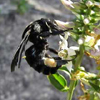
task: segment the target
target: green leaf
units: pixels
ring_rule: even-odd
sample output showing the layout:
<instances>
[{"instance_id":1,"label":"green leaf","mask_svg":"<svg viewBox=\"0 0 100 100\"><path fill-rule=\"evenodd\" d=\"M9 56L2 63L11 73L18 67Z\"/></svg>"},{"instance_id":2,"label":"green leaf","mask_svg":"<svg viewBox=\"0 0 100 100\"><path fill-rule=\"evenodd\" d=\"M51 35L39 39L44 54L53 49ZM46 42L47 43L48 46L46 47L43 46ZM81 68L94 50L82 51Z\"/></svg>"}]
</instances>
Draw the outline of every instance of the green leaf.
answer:
<instances>
[{"instance_id":1,"label":"green leaf","mask_svg":"<svg viewBox=\"0 0 100 100\"><path fill-rule=\"evenodd\" d=\"M99 67L98 65L96 69L99 70L100 70L100 64Z\"/></svg>"},{"instance_id":2,"label":"green leaf","mask_svg":"<svg viewBox=\"0 0 100 100\"><path fill-rule=\"evenodd\" d=\"M67 82L65 78L60 74L56 73L57 74L52 74L47 76L48 79L53 86L60 91L64 92L68 91L69 88L67 86Z\"/></svg>"},{"instance_id":3,"label":"green leaf","mask_svg":"<svg viewBox=\"0 0 100 100\"><path fill-rule=\"evenodd\" d=\"M100 87L96 84L91 81L89 81L89 83L94 90L96 91L100 91Z\"/></svg>"},{"instance_id":4,"label":"green leaf","mask_svg":"<svg viewBox=\"0 0 100 100\"><path fill-rule=\"evenodd\" d=\"M63 65L63 66L59 68L59 70L64 72L70 77L71 76L69 71L66 66L67 65Z\"/></svg>"}]
</instances>

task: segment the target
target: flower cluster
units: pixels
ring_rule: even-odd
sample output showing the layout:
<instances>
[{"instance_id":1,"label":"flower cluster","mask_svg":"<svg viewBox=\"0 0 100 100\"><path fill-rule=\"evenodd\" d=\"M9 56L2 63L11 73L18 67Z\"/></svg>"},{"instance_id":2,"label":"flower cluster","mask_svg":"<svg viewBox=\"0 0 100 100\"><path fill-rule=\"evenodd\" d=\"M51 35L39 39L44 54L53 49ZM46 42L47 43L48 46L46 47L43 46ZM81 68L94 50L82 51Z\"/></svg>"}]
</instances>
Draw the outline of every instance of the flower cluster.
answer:
<instances>
[{"instance_id":1,"label":"flower cluster","mask_svg":"<svg viewBox=\"0 0 100 100\"><path fill-rule=\"evenodd\" d=\"M87 56L94 58L96 61L100 60L100 26L99 22L100 18L100 13L98 13L100 10L100 1L98 0L82 0L79 2L73 2L70 0L61 0L61 1L65 7L69 10L74 14L76 15L76 19L72 22L66 22L58 21L57 19L57 23L61 28L65 29L69 28L73 28L73 31L69 32L70 35L67 36L72 36L76 41L79 45L80 45L84 44L85 48L86 55L87 54L89 55ZM68 42L67 45L65 47L69 46L68 45ZM65 52L61 52L61 53L65 53L66 51ZM63 38L63 42L64 44L64 40Z\"/></svg>"},{"instance_id":2,"label":"flower cluster","mask_svg":"<svg viewBox=\"0 0 100 100\"><path fill-rule=\"evenodd\" d=\"M81 67L81 63L84 55L88 56L91 58L95 59L96 62L98 67L97 68L99 72L100 70L100 22L100 0L80 0L80 2L73 2L70 0L61 0L62 4L76 16L75 20L70 22L65 22L57 20L56 21L56 22L60 28L67 30L68 28L72 28L74 29L68 32L65 32L65 36L60 36L61 40L59 43L59 51L58 56L63 60L68 60L68 63L60 68L60 70L66 72L70 77L70 81L71 81L70 85L67 89L67 91L69 87L69 90L67 100L71 100L72 97L71 97L73 92L72 92L74 89L76 85L76 83L74 82L81 81L82 85L83 84L89 85L90 89L84 89L81 85L82 90L87 91L83 93L88 93L84 95L79 97L79 100L99 100L100 98L100 73L96 74L88 72L86 72L84 67ZM68 40L69 36L70 37L77 43L78 47L74 46L69 47ZM64 87L63 89L65 90ZM73 69L72 67L73 65ZM92 99L91 97L92 95Z\"/></svg>"}]
</instances>

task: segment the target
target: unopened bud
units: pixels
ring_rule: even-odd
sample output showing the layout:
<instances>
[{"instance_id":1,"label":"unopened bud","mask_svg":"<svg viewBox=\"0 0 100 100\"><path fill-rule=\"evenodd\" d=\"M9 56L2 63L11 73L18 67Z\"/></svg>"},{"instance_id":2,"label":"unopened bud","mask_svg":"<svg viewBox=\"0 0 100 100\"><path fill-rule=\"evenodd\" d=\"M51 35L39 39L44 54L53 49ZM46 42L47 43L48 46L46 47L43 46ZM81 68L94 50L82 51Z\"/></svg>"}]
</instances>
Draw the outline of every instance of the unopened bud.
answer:
<instances>
[{"instance_id":1,"label":"unopened bud","mask_svg":"<svg viewBox=\"0 0 100 100\"><path fill-rule=\"evenodd\" d=\"M68 9L70 9L70 10L74 8L73 4L72 6L73 2L69 0L61 0L62 4Z\"/></svg>"},{"instance_id":2,"label":"unopened bud","mask_svg":"<svg viewBox=\"0 0 100 100\"><path fill-rule=\"evenodd\" d=\"M93 6L93 2L92 1L88 1L87 0L86 5L89 7Z\"/></svg>"},{"instance_id":3,"label":"unopened bud","mask_svg":"<svg viewBox=\"0 0 100 100\"><path fill-rule=\"evenodd\" d=\"M84 19L83 21L85 25L89 24L89 19L85 18L87 19Z\"/></svg>"},{"instance_id":4,"label":"unopened bud","mask_svg":"<svg viewBox=\"0 0 100 100\"><path fill-rule=\"evenodd\" d=\"M78 44L80 45L84 43L82 38L78 40Z\"/></svg>"},{"instance_id":5,"label":"unopened bud","mask_svg":"<svg viewBox=\"0 0 100 100\"><path fill-rule=\"evenodd\" d=\"M95 13L92 9L90 13L91 15L95 14Z\"/></svg>"}]
</instances>

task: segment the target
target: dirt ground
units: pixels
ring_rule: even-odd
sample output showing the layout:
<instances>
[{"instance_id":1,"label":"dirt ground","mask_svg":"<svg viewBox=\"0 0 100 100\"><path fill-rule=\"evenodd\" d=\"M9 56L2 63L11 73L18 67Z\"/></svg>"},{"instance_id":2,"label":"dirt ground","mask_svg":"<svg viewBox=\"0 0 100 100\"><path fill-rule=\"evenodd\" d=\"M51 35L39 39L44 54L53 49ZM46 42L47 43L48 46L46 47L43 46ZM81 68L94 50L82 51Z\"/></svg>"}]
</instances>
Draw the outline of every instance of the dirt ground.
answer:
<instances>
[{"instance_id":1,"label":"dirt ground","mask_svg":"<svg viewBox=\"0 0 100 100\"><path fill-rule=\"evenodd\" d=\"M23 15L20 15L15 12L14 13L10 13L8 10L8 13L1 15L0 16L0 100L65 100L66 96L66 93L62 93L57 90L52 86L51 86L46 77L42 74L40 74L33 69L29 67L29 66L24 59L22 60L21 67L20 69L16 69L16 71L12 73L11 74L10 68L11 62L18 45L19 45L21 38L22 33L25 27L29 22L42 18L48 18L61 20L66 21L71 20L71 18L74 18L70 12L64 8L62 4L61 5L60 0L29 0L32 4L33 2L33 7L27 12ZM0 4L8 3L8 7L9 5L10 0L4 0L0 0ZM53 46L56 47L56 46L53 42L55 42L55 40L50 40L50 44L52 44L53 43ZM77 100L76 95L73 99L73 100ZM78 89L76 94L79 94L80 90L79 91ZM91 62L91 66L93 66L93 63L90 61Z\"/></svg>"}]
</instances>

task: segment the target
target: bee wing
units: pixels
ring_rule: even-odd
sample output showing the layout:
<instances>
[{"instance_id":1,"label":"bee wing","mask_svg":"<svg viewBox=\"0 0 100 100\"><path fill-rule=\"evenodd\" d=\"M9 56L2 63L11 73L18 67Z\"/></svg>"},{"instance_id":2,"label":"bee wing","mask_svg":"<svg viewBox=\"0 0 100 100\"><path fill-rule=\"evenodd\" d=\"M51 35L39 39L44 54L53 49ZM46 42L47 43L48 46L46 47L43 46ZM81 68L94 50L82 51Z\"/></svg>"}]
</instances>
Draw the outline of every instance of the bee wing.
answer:
<instances>
[{"instance_id":1,"label":"bee wing","mask_svg":"<svg viewBox=\"0 0 100 100\"><path fill-rule=\"evenodd\" d=\"M19 65L17 66L20 67L20 65L22 54L26 44L27 44L28 38L30 34L30 30L28 31L27 32L23 38L20 44L20 45L17 50L11 64L11 72L15 70L15 66Z\"/></svg>"},{"instance_id":2,"label":"bee wing","mask_svg":"<svg viewBox=\"0 0 100 100\"><path fill-rule=\"evenodd\" d=\"M35 22L31 22L28 26L27 25L22 35L22 39L23 39L27 31L31 29L31 28L34 23Z\"/></svg>"}]
</instances>

